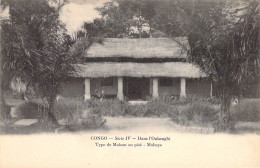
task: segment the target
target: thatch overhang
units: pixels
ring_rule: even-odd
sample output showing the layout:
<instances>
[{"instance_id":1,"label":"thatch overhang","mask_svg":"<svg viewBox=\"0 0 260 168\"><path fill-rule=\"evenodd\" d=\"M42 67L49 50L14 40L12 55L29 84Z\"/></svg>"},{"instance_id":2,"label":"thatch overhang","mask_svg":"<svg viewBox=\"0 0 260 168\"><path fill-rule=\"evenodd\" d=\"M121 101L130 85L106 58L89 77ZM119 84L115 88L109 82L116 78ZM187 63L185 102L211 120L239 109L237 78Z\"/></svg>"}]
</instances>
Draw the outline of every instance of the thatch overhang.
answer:
<instances>
[{"instance_id":1,"label":"thatch overhang","mask_svg":"<svg viewBox=\"0 0 260 168\"><path fill-rule=\"evenodd\" d=\"M176 77L195 78L206 77L206 74L202 72L200 68L196 65L190 63L184 62L179 62L157 63L125 63L109 62L105 62L103 63L91 63L79 64L78 66L77 77L88 77L92 78L105 77Z\"/></svg>"},{"instance_id":2,"label":"thatch overhang","mask_svg":"<svg viewBox=\"0 0 260 168\"><path fill-rule=\"evenodd\" d=\"M179 38L181 37L173 39L167 38L141 38L137 39L121 38L105 38L102 44L98 43L94 43L88 50L83 53L83 56L89 58L112 58L117 57L117 58L121 57L130 58L187 58L187 52L178 44L187 44L188 42L186 37Z\"/></svg>"}]
</instances>

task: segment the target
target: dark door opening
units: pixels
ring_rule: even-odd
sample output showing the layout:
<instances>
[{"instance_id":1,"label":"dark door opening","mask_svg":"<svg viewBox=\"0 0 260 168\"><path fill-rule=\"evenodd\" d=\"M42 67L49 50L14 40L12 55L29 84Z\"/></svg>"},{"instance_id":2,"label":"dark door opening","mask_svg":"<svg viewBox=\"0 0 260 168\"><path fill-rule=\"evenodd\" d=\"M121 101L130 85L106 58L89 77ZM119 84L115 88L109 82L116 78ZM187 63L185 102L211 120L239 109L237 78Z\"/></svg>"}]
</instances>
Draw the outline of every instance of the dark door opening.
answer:
<instances>
[{"instance_id":1,"label":"dark door opening","mask_svg":"<svg viewBox=\"0 0 260 168\"><path fill-rule=\"evenodd\" d=\"M146 98L149 94L150 82L149 78L143 78L127 77L124 81L124 95L130 100L145 100Z\"/></svg>"}]
</instances>

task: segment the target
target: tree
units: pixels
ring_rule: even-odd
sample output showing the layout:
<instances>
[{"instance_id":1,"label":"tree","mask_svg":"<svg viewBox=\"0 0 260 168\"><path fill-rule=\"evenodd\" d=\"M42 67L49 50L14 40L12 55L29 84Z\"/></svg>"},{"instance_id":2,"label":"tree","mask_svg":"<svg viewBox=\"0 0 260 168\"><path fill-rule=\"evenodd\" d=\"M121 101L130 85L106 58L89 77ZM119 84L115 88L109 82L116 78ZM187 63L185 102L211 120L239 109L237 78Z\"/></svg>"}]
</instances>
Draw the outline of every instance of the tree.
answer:
<instances>
[{"instance_id":1,"label":"tree","mask_svg":"<svg viewBox=\"0 0 260 168\"><path fill-rule=\"evenodd\" d=\"M184 35L188 36L189 47L184 47L189 52L189 60L199 65L212 81L218 92L221 102L221 111L219 117L219 129L225 130L232 127L230 113L230 106L232 97L240 95L240 91L244 86L243 84L249 79L253 79L259 76L259 24L259 2L255 1L246 2L243 5L222 1L215 2L195 1L195 3L189 6L184 7L179 4L176 8L187 25L189 25L182 28ZM176 20L172 20L171 22L176 22ZM182 47L185 44L181 44Z\"/></svg>"},{"instance_id":2,"label":"tree","mask_svg":"<svg viewBox=\"0 0 260 168\"><path fill-rule=\"evenodd\" d=\"M177 6L180 6L183 4L186 4L185 8L188 8L188 5L191 3L185 3L182 1L177 5L177 2L175 1L166 1L163 3L161 3L156 6L155 10L155 14L153 18L152 19L152 27L165 33L167 36L174 37L182 36L184 32L183 29L183 25L186 25L187 20L185 19L177 9Z\"/></svg>"},{"instance_id":3,"label":"tree","mask_svg":"<svg viewBox=\"0 0 260 168\"><path fill-rule=\"evenodd\" d=\"M128 35L131 25L131 19L133 16L132 12L130 9L130 7L124 8L119 7L119 4L115 1L111 2L108 2L104 4L104 7L96 9L101 13L102 17L101 19L97 19L102 25L103 33L105 37L113 37L111 38L119 37L123 37ZM95 24L91 27L87 27L88 24L86 24L84 28L85 28L89 31L94 31L88 28L98 27L94 26L97 24L93 23Z\"/></svg>"},{"instance_id":4,"label":"tree","mask_svg":"<svg viewBox=\"0 0 260 168\"><path fill-rule=\"evenodd\" d=\"M47 116L48 121L52 121L53 123L57 123L53 114L53 111L55 99L63 82L75 72L77 67L74 64L80 61L80 54L75 51L74 47L71 47L71 42L66 34L66 30L64 24L59 19L58 9L50 6L49 1L45 0L11 0L7 2L9 6L10 20L2 22L1 41L3 58L2 66L5 72L7 72L14 78L18 77L23 82L30 87L31 87L43 97L47 99L49 109Z\"/></svg>"},{"instance_id":5,"label":"tree","mask_svg":"<svg viewBox=\"0 0 260 168\"><path fill-rule=\"evenodd\" d=\"M155 13L156 6L161 3L157 1L149 2L144 0L140 1L134 0L113 0L115 1L105 3L103 7L96 9L101 13L102 18L94 20L94 23L85 23L83 27L89 33L97 35L101 34L105 37L114 38L131 37L131 38L135 37L142 38L149 37L153 29L153 20ZM148 28L148 30L144 30L144 28Z\"/></svg>"},{"instance_id":6,"label":"tree","mask_svg":"<svg viewBox=\"0 0 260 168\"><path fill-rule=\"evenodd\" d=\"M115 0L107 3L102 7L97 9L103 17L100 19L96 19L102 22L101 27L96 24L91 27L84 27L89 31L95 30L96 31L101 31L104 35L104 37L119 37L142 38L151 37L153 33L159 30L165 32L169 35L174 36L180 36L183 32L181 28L187 26L180 16L180 11L179 13L176 7L179 5L185 6L190 4L182 1L181 2L173 1L163 1L131 0Z\"/></svg>"}]
</instances>

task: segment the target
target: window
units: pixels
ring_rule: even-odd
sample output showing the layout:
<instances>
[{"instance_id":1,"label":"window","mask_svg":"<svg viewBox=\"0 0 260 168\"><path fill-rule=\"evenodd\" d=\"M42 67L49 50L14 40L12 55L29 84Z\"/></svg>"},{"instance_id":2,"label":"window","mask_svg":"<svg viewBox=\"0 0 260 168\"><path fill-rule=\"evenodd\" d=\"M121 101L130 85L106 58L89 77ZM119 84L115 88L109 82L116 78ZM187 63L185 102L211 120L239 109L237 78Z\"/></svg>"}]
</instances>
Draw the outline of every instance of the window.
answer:
<instances>
[{"instance_id":1,"label":"window","mask_svg":"<svg viewBox=\"0 0 260 168\"><path fill-rule=\"evenodd\" d=\"M160 86L165 86L170 87L168 86L173 86L173 82L172 78L160 78Z\"/></svg>"},{"instance_id":2,"label":"window","mask_svg":"<svg viewBox=\"0 0 260 168\"><path fill-rule=\"evenodd\" d=\"M104 78L102 79L101 80L101 86L113 86L113 78Z\"/></svg>"}]
</instances>

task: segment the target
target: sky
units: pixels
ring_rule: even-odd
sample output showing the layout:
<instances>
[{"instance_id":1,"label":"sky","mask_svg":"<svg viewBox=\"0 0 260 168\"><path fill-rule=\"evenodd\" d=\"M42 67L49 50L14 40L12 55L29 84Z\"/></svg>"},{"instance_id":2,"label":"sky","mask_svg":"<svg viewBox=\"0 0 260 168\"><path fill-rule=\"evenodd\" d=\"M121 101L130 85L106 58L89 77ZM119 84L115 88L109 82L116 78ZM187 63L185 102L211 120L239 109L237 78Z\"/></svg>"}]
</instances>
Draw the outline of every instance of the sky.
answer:
<instances>
[{"instance_id":1,"label":"sky","mask_svg":"<svg viewBox=\"0 0 260 168\"><path fill-rule=\"evenodd\" d=\"M65 5L62 9L60 14L60 18L63 23L65 23L67 30L70 35L80 29L84 22L93 22L94 19L101 17L98 12L98 11L95 10L95 8L100 7L102 7L105 2L113 1L111 0L69 0L69 3ZM0 12L0 19L8 17L9 13L8 8L6 8L6 9ZM61 1L63 0L58 0Z\"/></svg>"},{"instance_id":2,"label":"sky","mask_svg":"<svg viewBox=\"0 0 260 168\"><path fill-rule=\"evenodd\" d=\"M95 19L101 17L98 12L98 11L95 10L95 8L100 7L106 2L108 2L111 0L70 0L70 3L69 3L62 8L60 17L61 21L65 23L69 34L70 34L80 29L84 22L91 22Z\"/></svg>"},{"instance_id":3,"label":"sky","mask_svg":"<svg viewBox=\"0 0 260 168\"><path fill-rule=\"evenodd\" d=\"M95 8L100 7L102 7L105 2L108 2L112 0L69 0L69 3L64 6L61 10L60 17L61 21L65 23L69 35L76 31L80 29L84 22L91 22L95 19L101 17L98 12L98 11L95 10ZM9 11L7 7L5 10L1 11L0 18L7 18L9 15Z\"/></svg>"}]
</instances>

